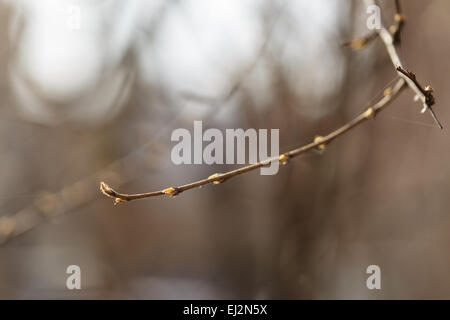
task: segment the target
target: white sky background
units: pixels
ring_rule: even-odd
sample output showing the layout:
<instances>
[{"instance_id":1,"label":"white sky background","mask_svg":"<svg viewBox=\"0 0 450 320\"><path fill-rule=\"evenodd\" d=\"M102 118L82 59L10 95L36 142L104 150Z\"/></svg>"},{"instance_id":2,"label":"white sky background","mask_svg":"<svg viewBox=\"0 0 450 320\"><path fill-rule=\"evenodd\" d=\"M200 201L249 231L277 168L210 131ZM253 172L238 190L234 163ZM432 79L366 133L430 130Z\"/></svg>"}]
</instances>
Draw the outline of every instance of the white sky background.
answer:
<instances>
[{"instance_id":1,"label":"white sky background","mask_svg":"<svg viewBox=\"0 0 450 320\"><path fill-rule=\"evenodd\" d=\"M267 2L260 0L184 0L172 5L166 17L162 19L152 42L146 41L142 34L159 12L161 5L167 4L167 0L131 0L127 1L109 0L88 1L44 0L7 0L25 17L26 26L22 37L16 39L13 28L10 41L19 41L17 60L20 70L49 98L58 101L67 101L82 95L98 84L104 71L116 68L118 62L129 46L136 45L139 53L139 71L144 82L158 83L175 96L182 91L211 96L220 95L227 92L236 79L256 58L265 39L265 33L261 12ZM343 75L342 57L336 54L337 43L329 43L342 17L346 13L348 2L324 0L295 0L277 3L286 5L285 11L275 26L269 45L281 48L279 59L299 95L307 93L312 102L334 91ZM265 76L267 72L264 63L259 63L246 83L257 100L263 104L271 84ZM67 27L70 6L79 6L81 14L80 29L76 30ZM309 114L308 109L298 111L305 115L319 116L331 110L316 110ZM177 107L188 108L193 104L178 100Z\"/></svg>"}]
</instances>

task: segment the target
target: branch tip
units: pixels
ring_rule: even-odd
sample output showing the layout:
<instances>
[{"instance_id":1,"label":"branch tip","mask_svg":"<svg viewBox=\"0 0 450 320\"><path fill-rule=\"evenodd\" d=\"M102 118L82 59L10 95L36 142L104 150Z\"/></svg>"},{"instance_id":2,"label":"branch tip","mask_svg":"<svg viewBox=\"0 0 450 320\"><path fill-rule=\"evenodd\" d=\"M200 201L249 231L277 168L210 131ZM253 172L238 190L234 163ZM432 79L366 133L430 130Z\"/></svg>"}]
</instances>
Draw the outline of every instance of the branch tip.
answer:
<instances>
[{"instance_id":1,"label":"branch tip","mask_svg":"<svg viewBox=\"0 0 450 320\"><path fill-rule=\"evenodd\" d=\"M103 194L109 197L114 198L115 198L115 194L117 193L104 182L100 182L100 189Z\"/></svg>"},{"instance_id":2,"label":"branch tip","mask_svg":"<svg viewBox=\"0 0 450 320\"><path fill-rule=\"evenodd\" d=\"M118 205L116 204L127 202L128 200L123 199L119 198L115 198L114 203L114 205Z\"/></svg>"}]
</instances>

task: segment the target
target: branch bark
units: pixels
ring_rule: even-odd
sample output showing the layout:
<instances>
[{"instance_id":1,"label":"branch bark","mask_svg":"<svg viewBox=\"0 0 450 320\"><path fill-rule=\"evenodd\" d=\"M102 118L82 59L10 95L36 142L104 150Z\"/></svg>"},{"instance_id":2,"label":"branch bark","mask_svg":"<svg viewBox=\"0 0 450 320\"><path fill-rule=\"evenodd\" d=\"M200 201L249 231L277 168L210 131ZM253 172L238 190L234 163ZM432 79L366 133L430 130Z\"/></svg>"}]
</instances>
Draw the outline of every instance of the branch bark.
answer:
<instances>
[{"instance_id":1,"label":"branch bark","mask_svg":"<svg viewBox=\"0 0 450 320\"><path fill-rule=\"evenodd\" d=\"M165 195L171 196L175 196L187 190L212 183L217 184L221 183L228 179L262 167L270 165L273 161L278 161L282 164L286 164L291 159L309 151L315 149L322 149L333 140L339 137L367 120L374 118L376 114L386 108L389 104L401 91L405 86L405 80L400 78L393 87L386 90L384 95L379 101L352 120L341 127L323 137L317 135L314 141L301 147L286 152L276 157L269 158L263 161L224 173L216 173L207 178L184 185L175 187L171 187L161 190L147 193L129 194L119 193L103 182L100 183L100 190L107 196L115 199L114 204L135 200Z\"/></svg>"}]
</instances>

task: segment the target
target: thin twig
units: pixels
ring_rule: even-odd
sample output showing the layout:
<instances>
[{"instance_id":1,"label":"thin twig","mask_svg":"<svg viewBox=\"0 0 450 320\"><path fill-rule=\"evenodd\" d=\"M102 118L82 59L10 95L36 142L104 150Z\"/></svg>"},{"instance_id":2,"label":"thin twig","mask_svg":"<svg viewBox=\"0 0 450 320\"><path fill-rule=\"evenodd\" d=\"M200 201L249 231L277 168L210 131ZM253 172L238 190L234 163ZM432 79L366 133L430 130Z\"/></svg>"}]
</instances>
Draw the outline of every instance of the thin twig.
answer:
<instances>
[{"instance_id":1,"label":"thin twig","mask_svg":"<svg viewBox=\"0 0 450 320\"><path fill-rule=\"evenodd\" d=\"M217 184L235 176L269 165L273 162L278 161L285 165L290 159L314 149L324 149L328 143L354 128L369 119L374 118L376 114L386 108L389 104L407 84L416 93L416 97L421 100L423 104L431 113L437 124L442 130L442 126L435 115L431 107L434 103L434 98L432 95L432 90L430 86L423 88L417 81L413 73L405 70L397 53L395 45L400 40L400 33L404 23L404 17L401 13L400 1L396 1L396 8L395 23L390 33L383 25L376 33L384 43L393 64L400 78L392 89L388 88L383 96L379 101L352 120L336 130L323 137L317 136L314 141L301 147L289 151L279 156L274 157L224 173L216 173L207 178L181 186L175 187L171 187L161 190L147 193L131 194L124 194L116 191L103 182L100 183L100 189L107 196L115 199L115 204L135 200L159 196L164 195L175 196L187 190L213 183ZM363 47L375 37L371 34L358 42L348 43L354 48L359 49ZM366 0L366 4L374 4L374 0Z\"/></svg>"},{"instance_id":2,"label":"thin twig","mask_svg":"<svg viewBox=\"0 0 450 320\"><path fill-rule=\"evenodd\" d=\"M177 187L171 187L161 190L147 193L133 194L123 194L116 191L103 182L100 183L100 189L107 196L115 199L115 204L134 200L159 196L164 195L175 196L187 190L212 183L217 184L235 176L269 165L273 162L278 161L285 165L290 159L314 149L324 149L326 145L335 139L369 119L374 118L376 114L386 108L389 104L398 94L405 87L405 83L404 79L399 79L392 89L385 91L385 94L379 101L352 120L336 130L323 137L317 136L314 141L301 147L289 151L279 156L269 158L260 162L246 166L240 168L226 173L214 174L208 178Z\"/></svg>"},{"instance_id":3,"label":"thin twig","mask_svg":"<svg viewBox=\"0 0 450 320\"><path fill-rule=\"evenodd\" d=\"M417 99L421 101L423 105L425 110L429 110L434 120L441 130L443 126L437 118L430 104L429 95L425 93L423 88L406 73L399 70L405 70L397 52L395 45L394 35L390 32L382 25L381 25L377 32L379 36L384 43L391 60L399 76L403 78L416 95ZM375 1L371 0L366 0L366 5L373 5ZM404 23L404 17L400 13L402 24ZM400 10L399 3L397 9ZM399 15L397 12L396 17ZM427 86L426 88L432 88ZM394 20L398 20L397 18ZM431 91L429 94L431 95ZM434 104L434 97L433 102Z\"/></svg>"}]
</instances>

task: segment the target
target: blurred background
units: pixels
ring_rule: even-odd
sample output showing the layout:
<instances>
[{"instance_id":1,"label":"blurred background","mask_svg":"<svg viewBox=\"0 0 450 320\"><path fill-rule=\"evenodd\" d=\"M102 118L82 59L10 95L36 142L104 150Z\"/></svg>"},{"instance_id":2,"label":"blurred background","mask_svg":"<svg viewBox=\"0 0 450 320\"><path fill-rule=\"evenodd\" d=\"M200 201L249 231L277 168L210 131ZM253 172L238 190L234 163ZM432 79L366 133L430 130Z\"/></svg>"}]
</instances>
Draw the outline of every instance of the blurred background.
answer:
<instances>
[{"instance_id":1,"label":"blurred background","mask_svg":"<svg viewBox=\"0 0 450 320\"><path fill-rule=\"evenodd\" d=\"M341 126L377 100L397 76L383 45L378 39L359 52L340 44L368 33L366 8L362 1L188 0L96 0L1 0L0 9L0 299L66 299L345 299L450 298L450 169L449 129L438 130L427 112L422 115L410 89L403 92L385 112L330 144L323 153L312 152L292 161L274 176L261 176L258 170L232 179L220 185L210 185L181 194L175 198L161 197L115 205L98 191L100 180L123 192L146 192L186 183L237 167L230 165L173 165L170 159L172 129L181 128L192 130L194 120L202 120L205 128L280 128L280 152L298 147ZM449 127L450 75L449 54L450 2L444 0L422 1L401 1L407 20L398 50L406 67L414 71L422 84L431 84L435 91L436 111L445 127ZM81 268L81 290L66 290L66 268L73 263ZM381 267L381 290L366 289L366 267L373 264ZM384 25L391 25L395 11L393 1L379 1Z\"/></svg>"}]
</instances>

